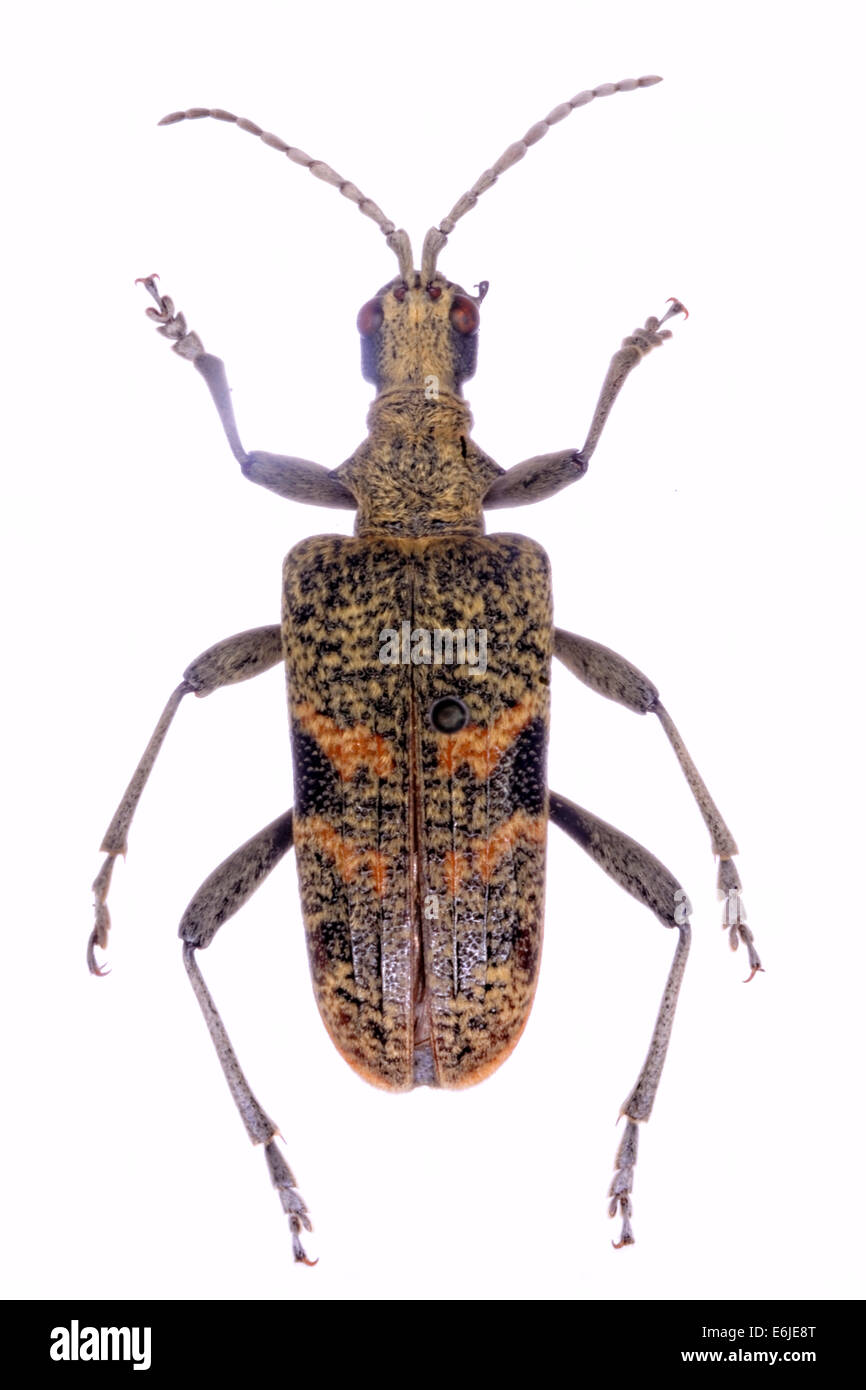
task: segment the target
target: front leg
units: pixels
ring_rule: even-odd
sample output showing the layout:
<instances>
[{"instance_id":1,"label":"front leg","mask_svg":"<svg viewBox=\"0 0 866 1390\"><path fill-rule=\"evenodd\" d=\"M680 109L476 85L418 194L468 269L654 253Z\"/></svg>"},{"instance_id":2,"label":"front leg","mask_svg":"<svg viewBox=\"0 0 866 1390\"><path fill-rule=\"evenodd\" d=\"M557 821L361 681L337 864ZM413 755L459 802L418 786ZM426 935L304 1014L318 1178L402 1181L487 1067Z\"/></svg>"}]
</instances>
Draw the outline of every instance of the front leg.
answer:
<instances>
[{"instance_id":1,"label":"front leg","mask_svg":"<svg viewBox=\"0 0 866 1390\"><path fill-rule=\"evenodd\" d=\"M611 409L628 375L645 355L671 336L670 330L661 330L661 325L669 318L686 310L678 300L672 300L670 308L660 320L653 316L647 319L645 325L623 340L622 346L613 356L604 382L585 443L581 450L567 450L535 457L516 465L494 481L483 500L483 508L509 507L536 502L548 498L584 475Z\"/></svg>"},{"instance_id":2,"label":"front leg","mask_svg":"<svg viewBox=\"0 0 866 1390\"><path fill-rule=\"evenodd\" d=\"M171 298L160 294L156 287L154 275L140 280L156 302L157 308L147 308L147 316L159 325L158 331L173 342L174 351L193 363L207 384L232 451L246 478L291 500L335 508L354 509L357 504L353 494L323 466L307 460L257 451L247 453L243 448L236 425L224 365L221 359L206 352L197 333L188 331L184 314L176 312Z\"/></svg>"}]
</instances>

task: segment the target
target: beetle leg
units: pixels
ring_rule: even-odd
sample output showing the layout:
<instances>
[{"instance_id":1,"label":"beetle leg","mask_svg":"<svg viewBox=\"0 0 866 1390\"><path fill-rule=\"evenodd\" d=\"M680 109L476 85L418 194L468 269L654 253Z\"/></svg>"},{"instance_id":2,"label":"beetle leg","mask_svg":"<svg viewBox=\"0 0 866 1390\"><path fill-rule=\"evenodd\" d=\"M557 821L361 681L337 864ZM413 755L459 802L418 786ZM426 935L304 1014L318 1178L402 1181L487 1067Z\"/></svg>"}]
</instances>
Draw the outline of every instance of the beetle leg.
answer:
<instances>
[{"instance_id":1,"label":"beetle leg","mask_svg":"<svg viewBox=\"0 0 866 1390\"><path fill-rule=\"evenodd\" d=\"M187 667L182 680L169 699L104 837L101 848L107 857L94 883L96 920L88 945L87 959L91 973L103 973L96 961L95 947L106 948L111 918L106 903L115 858L126 853L128 832L140 798L169 728L184 696L191 693L204 697L225 686L257 676L282 660L281 630L277 625L249 630L217 643L199 656Z\"/></svg>"},{"instance_id":2,"label":"beetle leg","mask_svg":"<svg viewBox=\"0 0 866 1390\"><path fill-rule=\"evenodd\" d=\"M710 834L713 853L720 858L717 888L725 901L723 926L729 929L732 950L742 941L747 950L752 978L762 968L740 895L742 886L732 857L738 853L736 842L718 810L677 729L660 700L657 688L640 670L621 656L601 644L560 629L554 629L554 653L573 674L595 691L641 714L652 713L657 716L672 746Z\"/></svg>"},{"instance_id":3,"label":"beetle leg","mask_svg":"<svg viewBox=\"0 0 866 1390\"><path fill-rule=\"evenodd\" d=\"M206 352L198 334L188 331L185 316L176 310L172 298L159 294L154 275L140 279L158 307L146 309L147 316L158 325L158 331L172 341L174 351L192 362L208 386L228 442L245 477L292 500L330 507L353 509L357 504L353 494L323 466L306 460L254 451L248 455L243 448L236 425L224 364L221 359Z\"/></svg>"},{"instance_id":4,"label":"beetle leg","mask_svg":"<svg viewBox=\"0 0 866 1390\"><path fill-rule=\"evenodd\" d=\"M310 461L253 450L241 463L243 473L247 479L291 500L331 508L356 509L358 504L354 495L324 466ZM219 359L213 358L212 362L222 365Z\"/></svg>"},{"instance_id":5,"label":"beetle leg","mask_svg":"<svg viewBox=\"0 0 866 1390\"><path fill-rule=\"evenodd\" d=\"M233 1099L249 1136L253 1144L264 1144L266 1160L270 1176L290 1225L295 1261L311 1264L300 1240L301 1228L312 1230L306 1206L291 1171L275 1141L279 1131L257 1100L242 1070L219 1013L199 969L195 956L196 950L207 947L222 924L237 912L293 844L292 812L288 811L264 828L227 858L202 884L187 907L178 932L184 942L183 953L184 965L204 1017Z\"/></svg>"},{"instance_id":6,"label":"beetle leg","mask_svg":"<svg viewBox=\"0 0 866 1390\"><path fill-rule=\"evenodd\" d=\"M652 315L644 325L624 340L620 349L614 354L604 381L585 443L580 450L567 450L528 459L512 467L493 482L483 498L484 509L524 505L546 499L583 476L594 452L611 409L630 372L653 349L672 336L669 330L660 328L661 321ZM677 302L664 318L685 310Z\"/></svg>"},{"instance_id":7,"label":"beetle leg","mask_svg":"<svg viewBox=\"0 0 866 1390\"><path fill-rule=\"evenodd\" d=\"M672 1028L676 1005L690 945L689 904L686 894L672 874L649 851L623 833L555 793L550 793L549 818L579 844L604 870L637 899L649 907L665 926L678 928L679 938L646 1058L636 1082L619 1112L628 1121L615 1161L616 1170L609 1193L611 1217L619 1209L624 1223L617 1248L634 1242L630 1223L633 1174L637 1156L637 1122L648 1120L661 1077Z\"/></svg>"}]
</instances>

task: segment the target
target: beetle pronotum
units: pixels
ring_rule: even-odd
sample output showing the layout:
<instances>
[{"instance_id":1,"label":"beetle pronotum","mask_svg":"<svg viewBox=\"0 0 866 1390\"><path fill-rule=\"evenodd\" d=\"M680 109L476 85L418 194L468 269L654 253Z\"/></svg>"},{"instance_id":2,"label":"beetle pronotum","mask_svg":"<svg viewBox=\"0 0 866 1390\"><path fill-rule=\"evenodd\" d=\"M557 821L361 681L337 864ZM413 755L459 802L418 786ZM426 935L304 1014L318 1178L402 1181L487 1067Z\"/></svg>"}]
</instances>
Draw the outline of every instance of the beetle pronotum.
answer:
<instances>
[{"instance_id":1,"label":"beetle pronotum","mask_svg":"<svg viewBox=\"0 0 866 1390\"><path fill-rule=\"evenodd\" d=\"M149 277L143 282L157 304L147 313L207 382L233 453L247 478L291 500L357 510L355 537L317 537L295 546L284 563L282 624L253 629L218 643L192 662L170 698L102 844L106 859L94 885L97 916L88 954L92 971L109 934L107 895L115 857L125 852L129 826L163 739L185 694L203 695L286 663L295 771L295 805L225 860L197 891L180 922L184 962L237 1106L252 1142L264 1144L270 1174L290 1222L295 1259L306 1261L300 1229L311 1229L307 1210L275 1139L276 1130L246 1081L195 958L294 844L315 993L325 1025L341 1053L368 1081L398 1092L420 1084L456 1088L481 1080L501 1063L517 1042L531 1007L538 973L547 821L552 820L667 926L678 929L677 946L646 1060L621 1112L627 1119L609 1197L623 1222L619 1246L633 1242L630 1200L639 1122L648 1119L659 1084L689 945L688 899L673 875L638 843L546 787L545 762L552 655L594 690L637 712L658 716L712 836L732 945L746 944L752 975L761 967L742 909L734 843L653 684L632 664L603 646L553 626L548 559L537 544L519 535L484 536L483 510L536 502L583 476L619 389L638 362L671 335L663 323L684 309L676 300L661 319L650 317L614 353L583 447L535 457L504 471L474 443L462 385L474 372L484 281L474 296L437 270L438 258L459 218L553 125L596 97L653 85L659 77L643 77L582 92L529 128L426 235L418 271L407 234L333 169L229 112L197 108L165 117L162 125L209 116L238 125L334 186L377 224L397 258L398 272L359 312L363 374L376 388L364 443L336 470L292 457L244 451L236 428L224 369Z\"/></svg>"}]
</instances>

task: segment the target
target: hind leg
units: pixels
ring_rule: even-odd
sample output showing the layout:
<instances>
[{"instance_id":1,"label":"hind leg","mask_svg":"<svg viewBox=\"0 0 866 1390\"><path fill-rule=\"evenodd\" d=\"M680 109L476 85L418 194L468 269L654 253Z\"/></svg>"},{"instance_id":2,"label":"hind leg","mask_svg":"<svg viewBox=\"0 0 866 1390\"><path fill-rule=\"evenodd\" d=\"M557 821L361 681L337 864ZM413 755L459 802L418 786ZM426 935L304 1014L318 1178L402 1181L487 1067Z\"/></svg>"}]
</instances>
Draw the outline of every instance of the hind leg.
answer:
<instances>
[{"instance_id":1,"label":"hind leg","mask_svg":"<svg viewBox=\"0 0 866 1390\"><path fill-rule=\"evenodd\" d=\"M619 1111L628 1121L615 1159L615 1173L610 1190L610 1215L615 1216L618 1207L624 1224L616 1249L635 1242L630 1222L632 1209L631 1194L638 1147L638 1122L648 1121L662 1074L690 943L689 901L679 882L651 853L629 837L554 792L550 792L549 819L572 838L618 883L652 910L664 926L678 928L679 937L645 1061L633 1087Z\"/></svg>"},{"instance_id":2,"label":"hind leg","mask_svg":"<svg viewBox=\"0 0 866 1390\"><path fill-rule=\"evenodd\" d=\"M184 912L178 933L183 941L183 961L234 1101L251 1142L263 1145L268 1171L290 1225L294 1259L311 1265L300 1239L301 1228L312 1230L307 1210L290 1168L274 1142L280 1131L261 1106L246 1079L217 1008L198 967L196 951L207 947L222 924L237 912L294 843L291 810L268 825L227 858L203 883Z\"/></svg>"}]
</instances>

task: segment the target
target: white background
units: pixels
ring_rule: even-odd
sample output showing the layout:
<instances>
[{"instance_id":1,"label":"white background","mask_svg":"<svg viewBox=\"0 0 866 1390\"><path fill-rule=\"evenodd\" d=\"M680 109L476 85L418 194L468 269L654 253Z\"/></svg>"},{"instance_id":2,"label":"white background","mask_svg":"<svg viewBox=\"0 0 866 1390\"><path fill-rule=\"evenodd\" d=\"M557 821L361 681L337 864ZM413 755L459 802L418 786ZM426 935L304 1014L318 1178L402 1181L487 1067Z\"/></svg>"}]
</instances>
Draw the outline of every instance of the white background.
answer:
<instances>
[{"instance_id":1,"label":"white background","mask_svg":"<svg viewBox=\"0 0 866 1390\"><path fill-rule=\"evenodd\" d=\"M855 5L612 3L295 5L149 2L30 6L7 28L4 88L5 639L4 1258L7 1297L669 1299L860 1296L862 864L862 138ZM337 465L361 442L370 389L359 376L355 312L396 269L380 233L332 190L238 131L210 122L156 129L164 112L200 103L233 109L334 165L410 231L414 244L514 138L578 89L647 72L663 73L663 85L578 110L495 187L454 233L440 265L465 287L488 278L477 378L469 387L477 441L502 464L582 442L608 361L625 332L677 294L692 314L628 381L585 480L552 501L490 522L533 534L552 556L558 623L619 649L653 677L740 843L746 905L768 969L748 987L722 936L706 833L661 731L556 672L550 784L646 843L684 882L695 907L693 947L666 1072L637 1166L634 1249L613 1253L604 1200L619 1132L613 1121L643 1059L674 941L555 829L551 831L545 958L535 1011L515 1056L480 1089L393 1097L364 1086L336 1055L319 1022L309 984L293 863L284 863L201 961L248 1075L287 1139L287 1154L315 1219L316 1269L294 1268L278 1203L237 1119L181 966L175 926L195 887L222 857L292 802L281 672L181 709L115 875L109 978L90 979L83 965L99 839L167 696L189 659L223 635L278 619L281 556L304 535L351 528L352 515L294 506L241 480L201 380L152 330L135 277L155 271L211 351L225 358L244 443Z\"/></svg>"}]
</instances>

